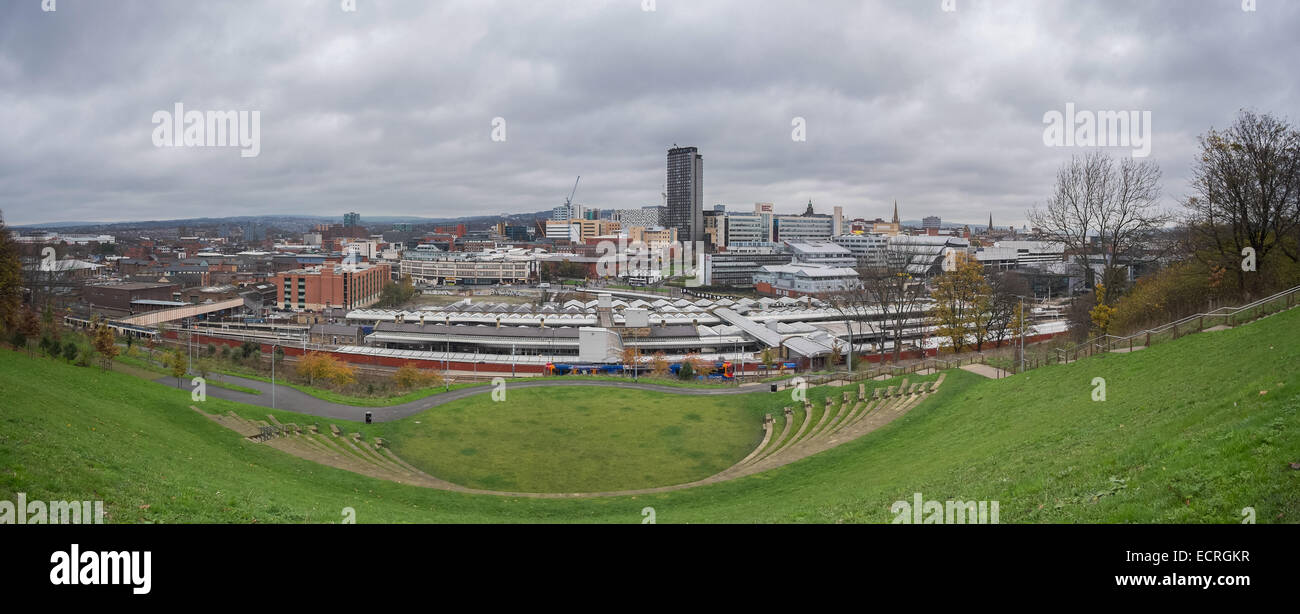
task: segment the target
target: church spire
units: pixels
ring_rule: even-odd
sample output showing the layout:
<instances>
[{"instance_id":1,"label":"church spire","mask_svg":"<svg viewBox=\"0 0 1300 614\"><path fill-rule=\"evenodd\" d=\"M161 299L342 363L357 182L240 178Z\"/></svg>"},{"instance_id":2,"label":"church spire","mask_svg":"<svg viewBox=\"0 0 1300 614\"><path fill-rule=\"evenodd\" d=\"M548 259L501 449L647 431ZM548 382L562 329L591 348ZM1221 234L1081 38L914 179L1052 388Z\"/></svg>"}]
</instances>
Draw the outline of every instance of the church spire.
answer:
<instances>
[{"instance_id":1,"label":"church spire","mask_svg":"<svg viewBox=\"0 0 1300 614\"><path fill-rule=\"evenodd\" d=\"M896 226L900 224L898 209L897 201L895 199L894 204L894 209L893 214L892 223Z\"/></svg>"},{"instance_id":2,"label":"church spire","mask_svg":"<svg viewBox=\"0 0 1300 614\"><path fill-rule=\"evenodd\" d=\"M993 217L991 213L990 214L989 220L988 224L987 231L991 233L993 230Z\"/></svg>"}]
</instances>

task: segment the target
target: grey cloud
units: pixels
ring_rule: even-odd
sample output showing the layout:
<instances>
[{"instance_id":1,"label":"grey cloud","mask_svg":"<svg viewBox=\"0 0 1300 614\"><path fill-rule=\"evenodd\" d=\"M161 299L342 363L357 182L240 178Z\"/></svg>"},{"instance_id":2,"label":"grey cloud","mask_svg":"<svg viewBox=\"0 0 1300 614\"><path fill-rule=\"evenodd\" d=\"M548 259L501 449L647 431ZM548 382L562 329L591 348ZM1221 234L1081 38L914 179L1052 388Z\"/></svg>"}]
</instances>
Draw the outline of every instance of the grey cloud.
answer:
<instances>
[{"instance_id":1,"label":"grey cloud","mask_svg":"<svg viewBox=\"0 0 1300 614\"><path fill-rule=\"evenodd\" d=\"M601 2L359 1L357 13L343 13L336 0L205 2L182 0L59 0L57 13L41 13L39 0L13 0L0 7L0 202L9 223L285 213L450 216L549 209L561 202L580 173L579 202L606 209L659 203L667 146L698 145L705 157L705 201L741 207L763 200L791 212L812 198L821 209L841 204L850 216L886 216L895 198L908 219L937 214L952 221L1023 223L1024 211L1048 195L1057 166L1076 151L1042 146L1042 114L1074 101L1080 109L1150 109L1156 128L1152 159L1163 166L1168 203L1183 195L1198 133L1230 122L1239 108L1250 107L1299 120L1294 72L1300 4L1259 0L1257 13L1243 13L1236 1L1077 2L957 0L957 12L943 13L939 0L813 3L657 0L655 13L641 12L639 0ZM197 110L246 109L262 113L262 154L245 160L233 149L153 148L151 114L180 101ZM490 121L500 115L508 120L508 142L490 142ZM808 121L808 141L796 144L788 138L795 115Z\"/></svg>"}]
</instances>

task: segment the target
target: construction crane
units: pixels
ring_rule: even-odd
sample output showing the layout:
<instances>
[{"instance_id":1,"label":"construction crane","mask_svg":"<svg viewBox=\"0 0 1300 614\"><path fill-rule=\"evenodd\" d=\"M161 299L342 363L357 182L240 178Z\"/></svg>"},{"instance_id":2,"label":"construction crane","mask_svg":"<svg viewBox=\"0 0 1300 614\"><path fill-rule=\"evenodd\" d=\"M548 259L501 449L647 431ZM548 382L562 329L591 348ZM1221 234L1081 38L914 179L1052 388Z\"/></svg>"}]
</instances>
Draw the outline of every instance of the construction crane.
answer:
<instances>
[{"instance_id":1,"label":"construction crane","mask_svg":"<svg viewBox=\"0 0 1300 614\"><path fill-rule=\"evenodd\" d=\"M576 180L572 191L570 195L565 202L566 209L570 212L572 212L572 200L578 186L581 176L578 176Z\"/></svg>"}]
</instances>

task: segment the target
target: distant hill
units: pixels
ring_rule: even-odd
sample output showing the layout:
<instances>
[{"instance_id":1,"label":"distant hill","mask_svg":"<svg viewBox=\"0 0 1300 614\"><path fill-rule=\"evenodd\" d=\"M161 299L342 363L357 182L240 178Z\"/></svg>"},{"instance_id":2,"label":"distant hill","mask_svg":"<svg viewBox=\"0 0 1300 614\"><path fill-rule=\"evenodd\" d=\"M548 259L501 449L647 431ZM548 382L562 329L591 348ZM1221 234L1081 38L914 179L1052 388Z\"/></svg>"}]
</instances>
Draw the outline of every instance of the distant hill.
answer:
<instances>
[{"instance_id":1,"label":"distant hill","mask_svg":"<svg viewBox=\"0 0 1300 614\"><path fill-rule=\"evenodd\" d=\"M60 230L68 232L110 232L116 230L137 230L155 228L168 228L180 226L211 226L223 224L236 225L252 222L265 226L299 226L330 222L341 223L342 216L272 215L252 216L213 217L107 222L55 222L8 226L12 230ZM516 222L530 221L539 217L548 217L550 211L530 213L486 215L451 218L434 218L411 216L363 216L360 223L364 226L369 224L386 225L400 223L427 224L480 223L504 220Z\"/></svg>"}]
</instances>

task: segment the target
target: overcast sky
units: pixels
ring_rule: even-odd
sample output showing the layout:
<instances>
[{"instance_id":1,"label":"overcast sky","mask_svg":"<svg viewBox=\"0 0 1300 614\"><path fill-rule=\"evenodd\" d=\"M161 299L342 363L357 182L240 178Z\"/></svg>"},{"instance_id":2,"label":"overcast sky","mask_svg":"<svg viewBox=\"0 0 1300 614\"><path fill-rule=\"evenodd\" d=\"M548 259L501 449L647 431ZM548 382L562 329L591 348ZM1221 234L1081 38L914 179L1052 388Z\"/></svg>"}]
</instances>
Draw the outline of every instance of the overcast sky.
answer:
<instances>
[{"instance_id":1,"label":"overcast sky","mask_svg":"<svg viewBox=\"0 0 1300 614\"><path fill-rule=\"evenodd\" d=\"M1043 116L1072 102L1079 110L1150 110L1153 123L1150 160L1162 165L1168 205L1183 197L1198 134L1229 124L1242 107L1299 119L1300 1L1257 0L1255 12L1243 11L1241 0L998 1L954 0L956 11L944 12L942 0L770 2L760 0L456 1L356 0L356 12L343 11L341 0L194 1L57 0L53 12L42 11L42 0L5 0L0 7L0 206L9 224L276 214L456 216L538 211L560 205L580 174L577 202L604 209L661 204L666 150L674 144L698 146L704 157L704 202L746 210L759 200L796 213L811 199L820 212L840 204L849 216L888 217L895 199L905 220L936 214L949 221L1023 224L1026 209L1045 200L1060 162L1084 149L1045 146ZM258 111L261 119L260 155L242 158L238 147L155 147L153 115L179 102L196 111ZM806 120L806 142L791 139L795 117ZM492 140L495 117L505 118L505 141ZM1129 157L1133 147L1108 150Z\"/></svg>"}]
</instances>

